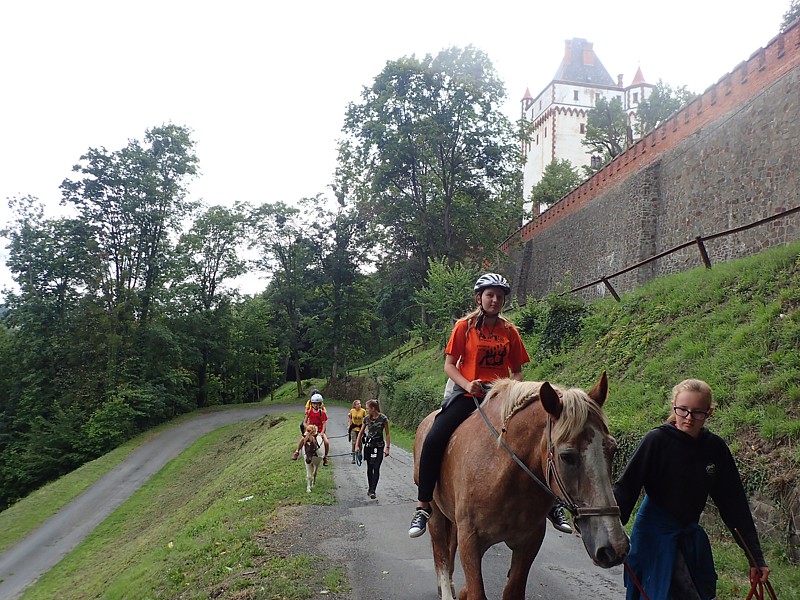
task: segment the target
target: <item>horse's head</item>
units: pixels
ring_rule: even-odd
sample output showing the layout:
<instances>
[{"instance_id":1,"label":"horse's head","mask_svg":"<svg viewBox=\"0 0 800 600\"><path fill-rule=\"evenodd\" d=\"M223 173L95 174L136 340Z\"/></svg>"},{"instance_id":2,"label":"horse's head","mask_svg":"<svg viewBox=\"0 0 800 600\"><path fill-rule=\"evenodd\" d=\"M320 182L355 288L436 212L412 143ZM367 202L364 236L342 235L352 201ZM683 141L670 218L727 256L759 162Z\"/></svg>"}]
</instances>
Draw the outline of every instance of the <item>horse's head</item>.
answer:
<instances>
[{"instance_id":1,"label":"horse's head","mask_svg":"<svg viewBox=\"0 0 800 600\"><path fill-rule=\"evenodd\" d=\"M604 371L599 381L588 394L579 389L557 390L546 381L539 387L539 397L542 405L549 416L547 439L548 448L547 483L565 502L574 515L575 524L579 528L587 551L596 564L605 568L621 564L629 549L629 540L622 526L611 483L611 469L616 443L609 431L607 421L602 409L608 393L607 377Z\"/></svg>"},{"instance_id":2,"label":"horse's head","mask_svg":"<svg viewBox=\"0 0 800 600\"><path fill-rule=\"evenodd\" d=\"M309 424L305 430L303 443L305 462L310 464L312 459L316 454L320 447L320 444L318 438L319 433L317 425Z\"/></svg>"}]
</instances>

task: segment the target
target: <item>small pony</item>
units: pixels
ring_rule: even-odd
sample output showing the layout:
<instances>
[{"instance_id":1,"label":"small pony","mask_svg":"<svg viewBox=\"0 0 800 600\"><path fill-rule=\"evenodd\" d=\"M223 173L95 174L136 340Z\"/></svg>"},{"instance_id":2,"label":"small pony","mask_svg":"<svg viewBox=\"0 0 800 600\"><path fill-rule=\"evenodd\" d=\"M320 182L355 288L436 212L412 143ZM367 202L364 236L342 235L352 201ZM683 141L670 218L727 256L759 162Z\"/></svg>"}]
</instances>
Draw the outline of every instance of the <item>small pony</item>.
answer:
<instances>
[{"instance_id":1,"label":"small pony","mask_svg":"<svg viewBox=\"0 0 800 600\"><path fill-rule=\"evenodd\" d=\"M607 376L604 371L597 384L588 394L578 389L562 389L545 382L519 382L509 379L497 379L481 406L461 424L451 437L443 461L432 504L432 515L428 524L440 596L444 600L452 600L455 595L453 576L455 555L458 548L467 583L458 596L459 600L486 600L481 567L482 556L493 545L503 541L513 552L503 599L524 598L528 574L545 536L546 516L557 496L564 500L573 512L587 553L598 566L606 568L622 563L629 549L629 541L621 522L610 480L611 464L616 444L610 434L602 408L608 392ZM416 482L422 445L437 411L424 418L417 431L414 448ZM531 472L529 476L516 460Z\"/></svg>"},{"instance_id":2,"label":"small pony","mask_svg":"<svg viewBox=\"0 0 800 600\"><path fill-rule=\"evenodd\" d=\"M316 425L310 425L306 427L304 434L302 452L304 458L306 470L307 493L311 492L315 483L318 468L323 458L317 454L324 443Z\"/></svg>"}]
</instances>

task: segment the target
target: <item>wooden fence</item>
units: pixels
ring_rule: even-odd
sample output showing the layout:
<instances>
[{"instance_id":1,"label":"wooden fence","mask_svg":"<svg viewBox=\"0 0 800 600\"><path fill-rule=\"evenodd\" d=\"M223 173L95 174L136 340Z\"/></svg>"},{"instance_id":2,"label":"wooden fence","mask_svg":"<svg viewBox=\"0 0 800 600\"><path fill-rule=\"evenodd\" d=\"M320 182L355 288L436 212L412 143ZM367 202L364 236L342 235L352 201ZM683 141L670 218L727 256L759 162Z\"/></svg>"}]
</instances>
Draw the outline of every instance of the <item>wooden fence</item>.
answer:
<instances>
[{"instance_id":1,"label":"wooden fence","mask_svg":"<svg viewBox=\"0 0 800 600\"><path fill-rule=\"evenodd\" d=\"M750 229L800 211L800 206L798 206L749 224L720 232L707 236L697 236L694 240L688 241L607 276L602 276L598 279L560 294L562 296L586 289L602 283L615 299L620 303L620 298L616 291L610 283L610 279L629 272L678 251L693 245L697 245L702 260L707 269L712 267L704 242Z\"/></svg>"}]
</instances>

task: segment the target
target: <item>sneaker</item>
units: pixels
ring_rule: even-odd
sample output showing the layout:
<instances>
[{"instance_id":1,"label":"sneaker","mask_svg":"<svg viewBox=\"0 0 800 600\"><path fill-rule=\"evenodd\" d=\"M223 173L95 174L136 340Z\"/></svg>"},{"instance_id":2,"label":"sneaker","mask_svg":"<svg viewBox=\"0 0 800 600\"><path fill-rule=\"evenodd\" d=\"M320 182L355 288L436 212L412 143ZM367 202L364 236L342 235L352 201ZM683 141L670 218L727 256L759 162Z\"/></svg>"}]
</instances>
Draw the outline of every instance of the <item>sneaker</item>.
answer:
<instances>
[{"instance_id":1,"label":"sneaker","mask_svg":"<svg viewBox=\"0 0 800 600\"><path fill-rule=\"evenodd\" d=\"M370 492L369 495L370 499L376 499L376 495L375 492Z\"/></svg>"},{"instance_id":2,"label":"sneaker","mask_svg":"<svg viewBox=\"0 0 800 600\"><path fill-rule=\"evenodd\" d=\"M323 460L323 466L328 466L328 457L324 457Z\"/></svg>"},{"instance_id":3,"label":"sneaker","mask_svg":"<svg viewBox=\"0 0 800 600\"><path fill-rule=\"evenodd\" d=\"M414 538L419 537L425 533L427 526L427 522L431 515L430 511L423 508L417 508L411 523L408 533L409 537Z\"/></svg>"},{"instance_id":4,"label":"sneaker","mask_svg":"<svg viewBox=\"0 0 800 600\"><path fill-rule=\"evenodd\" d=\"M573 530L565 514L563 507L559 506L554 506L549 512L547 516L553 525L555 529L563 533L572 534Z\"/></svg>"},{"instance_id":5,"label":"sneaker","mask_svg":"<svg viewBox=\"0 0 800 600\"><path fill-rule=\"evenodd\" d=\"M353 458L352 457L351 464L356 464L356 460L357 459Z\"/></svg>"},{"instance_id":6,"label":"sneaker","mask_svg":"<svg viewBox=\"0 0 800 600\"><path fill-rule=\"evenodd\" d=\"M297 460L299 456L300 452L297 450L293 452L292 460Z\"/></svg>"}]
</instances>

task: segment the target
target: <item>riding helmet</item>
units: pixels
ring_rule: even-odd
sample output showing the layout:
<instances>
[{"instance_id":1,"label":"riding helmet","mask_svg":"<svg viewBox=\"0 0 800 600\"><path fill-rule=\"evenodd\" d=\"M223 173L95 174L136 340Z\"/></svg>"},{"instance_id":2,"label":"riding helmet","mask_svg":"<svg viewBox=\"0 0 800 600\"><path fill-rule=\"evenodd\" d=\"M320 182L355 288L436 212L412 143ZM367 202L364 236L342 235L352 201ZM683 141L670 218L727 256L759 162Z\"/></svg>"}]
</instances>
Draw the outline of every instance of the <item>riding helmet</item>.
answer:
<instances>
[{"instance_id":1,"label":"riding helmet","mask_svg":"<svg viewBox=\"0 0 800 600\"><path fill-rule=\"evenodd\" d=\"M476 294L481 292L488 287L498 287L504 290L506 295L510 294L511 290L510 284L508 282L504 277L496 273L486 273L478 278L474 286L474 291Z\"/></svg>"}]
</instances>

